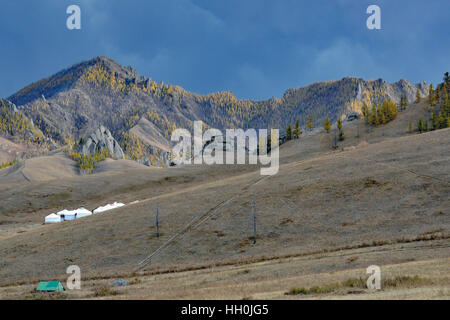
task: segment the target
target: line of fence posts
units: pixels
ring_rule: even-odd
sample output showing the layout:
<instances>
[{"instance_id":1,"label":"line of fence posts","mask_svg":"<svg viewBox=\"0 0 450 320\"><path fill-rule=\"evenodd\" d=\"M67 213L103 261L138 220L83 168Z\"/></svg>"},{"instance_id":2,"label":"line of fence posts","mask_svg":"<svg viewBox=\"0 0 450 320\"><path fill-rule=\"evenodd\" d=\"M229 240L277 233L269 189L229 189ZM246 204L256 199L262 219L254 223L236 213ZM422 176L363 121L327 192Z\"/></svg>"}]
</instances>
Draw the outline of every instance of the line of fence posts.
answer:
<instances>
[{"instance_id":1,"label":"line of fence posts","mask_svg":"<svg viewBox=\"0 0 450 320\"><path fill-rule=\"evenodd\" d=\"M252 205L253 226L253 244L256 244L257 233L256 218L256 202L253 198ZM156 231L156 235L159 239L160 236L159 225L159 204L160 203L156 202L155 222Z\"/></svg>"},{"instance_id":2,"label":"line of fence posts","mask_svg":"<svg viewBox=\"0 0 450 320\"><path fill-rule=\"evenodd\" d=\"M256 202L254 198L252 202L253 212L253 232L254 230L253 244L256 244Z\"/></svg>"},{"instance_id":3,"label":"line of fence posts","mask_svg":"<svg viewBox=\"0 0 450 320\"><path fill-rule=\"evenodd\" d=\"M155 223L156 229L156 235L159 239L160 235L159 228L159 204L157 200L156 205L156 216L155 220L156 219Z\"/></svg>"}]
</instances>

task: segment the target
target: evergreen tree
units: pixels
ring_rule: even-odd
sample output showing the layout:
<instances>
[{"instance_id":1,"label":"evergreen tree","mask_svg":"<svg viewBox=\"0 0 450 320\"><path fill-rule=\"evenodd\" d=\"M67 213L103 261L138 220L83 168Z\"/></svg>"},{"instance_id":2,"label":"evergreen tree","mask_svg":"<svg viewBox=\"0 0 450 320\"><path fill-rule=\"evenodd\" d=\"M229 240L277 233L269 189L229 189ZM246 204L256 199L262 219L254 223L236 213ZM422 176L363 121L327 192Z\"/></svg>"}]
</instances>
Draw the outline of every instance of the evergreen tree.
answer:
<instances>
[{"instance_id":1,"label":"evergreen tree","mask_svg":"<svg viewBox=\"0 0 450 320\"><path fill-rule=\"evenodd\" d=\"M327 116L324 122L324 129L327 133L329 132L331 128L331 124L329 119L328 116Z\"/></svg>"},{"instance_id":2,"label":"evergreen tree","mask_svg":"<svg viewBox=\"0 0 450 320\"><path fill-rule=\"evenodd\" d=\"M431 130L435 130L439 129L438 118L436 117L434 112L432 112L431 115L431 119L430 119L432 127Z\"/></svg>"},{"instance_id":3,"label":"evergreen tree","mask_svg":"<svg viewBox=\"0 0 450 320\"><path fill-rule=\"evenodd\" d=\"M309 115L309 118L307 124L307 128L310 130L312 130L313 126L314 128L314 123L313 116L311 115Z\"/></svg>"},{"instance_id":4,"label":"evergreen tree","mask_svg":"<svg viewBox=\"0 0 450 320\"><path fill-rule=\"evenodd\" d=\"M403 111L401 110L406 110L406 108L408 104L406 94L402 94L400 99L400 103L398 109L398 110Z\"/></svg>"},{"instance_id":5,"label":"evergreen tree","mask_svg":"<svg viewBox=\"0 0 450 320\"><path fill-rule=\"evenodd\" d=\"M386 123L392 120L397 116L398 112L397 106L396 105L393 101L389 99L384 101L381 106L379 105L378 107L377 114L383 115L379 118L381 119L385 118L384 122L379 121L381 122L379 123Z\"/></svg>"},{"instance_id":6,"label":"evergreen tree","mask_svg":"<svg viewBox=\"0 0 450 320\"><path fill-rule=\"evenodd\" d=\"M378 119L379 124L385 124L387 122L386 117L384 113L380 113L379 120Z\"/></svg>"},{"instance_id":7,"label":"evergreen tree","mask_svg":"<svg viewBox=\"0 0 450 320\"><path fill-rule=\"evenodd\" d=\"M429 91L428 100L430 105L433 105L434 93L433 85L431 84L430 83Z\"/></svg>"},{"instance_id":8,"label":"evergreen tree","mask_svg":"<svg viewBox=\"0 0 450 320\"><path fill-rule=\"evenodd\" d=\"M286 136L287 140L291 140L292 138L292 126L290 123L286 130Z\"/></svg>"},{"instance_id":9,"label":"evergreen tree","mask_svg":"<svg viewBox=\"0 0 450 320\"><path fill-rule=\"evenodd\" d=\"M294 134L294 136L297 140L300 136L300 132L301 134L300 126L298 118L295 125Z\"/></svg>"},{"instance_id":10,"label":"evergreen tree","mask_svg":"<svg viewBox=\"0 0 450 320\"><path fill-rule=\"evenodd\" d=\"M342 141L345 139L344 133L342 129L342 122L341 118L338 118L337 123L337 127L339 131L339 140Z\"/></svg>"},{"instance_id":11,"label":"evergreen tree","mask_svg":"<svg viewBox=\"0 0 450 320\"><path fill-rule=\"evenodd\" d=\"M439 87L438 85L435 91L435 99L437 103L440 103L440 92Z\"/></svg>"},{"instance_id":12,"label":"evergreen tree","mask_svg":"<svg viewBox=\"0 0 450 320\"><path fill-rule=\"evenodd\" d=\"M421 94L419 88L417 88L416 91L416 103L419 103L421 99Z\"/></svg>"},{"instance_id":13,"label":"evergreen tree","mask_svg":"<svg viewBox=\"0 0 450 320\"><path fill-rule=\"evenodd\" d=\"M432 107L436 106L437 100L436 99L436 95L433 95L431 99L431 105Z\"/></svg>"},{"instance_id":14,"label":"evergreen tree","mask_svg":"<svg viewBox=\"0 0 450 320\"><path fill-rule=\"evenodd\" d=\"M419 133L422 133L423 131L423 121L421 117L418 121L417 125L417 129Z\"/></svg>"},{"instance_id":15,"label":"evergreen tree","mask_svg":"<svg viewBox=\"0 0 450 320\"><path fill-rule=\"evenodd\" d=\"M407 110L406 109L408 105L408 100L405 92L403 99L403 103L402 108L403 110Z\"/></svg>"},{"instance_id":16,"label":"evergreen tree","mask_svg":"<svg viewBox=\"0 0 450 320\"><path fill-rule=\"evenodd\" d=\"M440 114L439 112L437 123L438 121L439 128L446 128L447 126L447 119L444 114L443 110L441 110Z\"/></svg>"},{"instance_id":17,"label":"evergreen tree","mask_svg":"<svg viewBox=\"0 0 450 320\"><path fill-rule=\"evenodd\" d=\"M370 116L370 124L374 125L375 127L377 120L377 109L375 105L376 104L373 104L371 109Z\"/></svg>"},{"instance_id":18,"label":"evergreen tree","mask_svg":"<svg viewBox=\"0 0 450 320\"><path fill-rule=\"evenodd\" d=\"M379 126L380 124L380 113L381 107L379 103L377 107L376 106L376 111L374 117L374 126Z\"/></svg>"},{"instance_id":19,"label":"evergreen tree","mask_svg":"<svg viewBox=\"0 0 450 320\"><path fill-rule=\"evenodd\" d=\"M364 102L362 106L362 109L361 109L363 116L365 119L366 123L369 123L369 119L370 113L369 109L366 103Z\"/></svg>"},{"instance_id":20,"label":"evergreen tree","mask_svg":"<svg viewBox=\"0 0 450 320\"><path fill-rule=\"evenodd\" d=\"M449 97L449 92L447 84L444 83L442 93L442 98L444 106L446 104Z\"/></svg>"}]
</instances>

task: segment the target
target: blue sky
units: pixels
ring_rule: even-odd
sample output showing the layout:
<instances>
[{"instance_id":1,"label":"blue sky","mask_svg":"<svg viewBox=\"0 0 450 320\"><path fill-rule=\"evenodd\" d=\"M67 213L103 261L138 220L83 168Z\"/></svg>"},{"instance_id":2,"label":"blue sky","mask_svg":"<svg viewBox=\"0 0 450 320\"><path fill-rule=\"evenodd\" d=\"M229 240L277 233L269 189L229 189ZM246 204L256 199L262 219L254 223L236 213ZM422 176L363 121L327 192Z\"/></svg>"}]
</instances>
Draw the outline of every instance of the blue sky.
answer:
<instances>
[{"instance_id":1,"label":"blue sky","mask_svg":"<svg viewBox=\"0 0 450 320\"><path fill-rule=\"evenodd\" d=\"M281 96L287 88L301 87L316 81L339 79L346 76L354 76L366 79L381 78L391 82L404 78L416 82L422 80L435 83L441 81L444 71L450 71L450 1L446 0L368 0L276 0L78 0L17 0L1 2L0 19L0 97L7 97L30 83L51 75L78 62L102 55L112 58L122 65L129 65L138 70L140 74L158 81L180 85L188 90L203 94L219 91L232 91L241 99L264 99ZM69 31L66 27L66 7L74 3L81 7L82 29ZM366 25L366 7L375 3L381 7L381 30L367 30Z\"/></svg>"}]
</instances>

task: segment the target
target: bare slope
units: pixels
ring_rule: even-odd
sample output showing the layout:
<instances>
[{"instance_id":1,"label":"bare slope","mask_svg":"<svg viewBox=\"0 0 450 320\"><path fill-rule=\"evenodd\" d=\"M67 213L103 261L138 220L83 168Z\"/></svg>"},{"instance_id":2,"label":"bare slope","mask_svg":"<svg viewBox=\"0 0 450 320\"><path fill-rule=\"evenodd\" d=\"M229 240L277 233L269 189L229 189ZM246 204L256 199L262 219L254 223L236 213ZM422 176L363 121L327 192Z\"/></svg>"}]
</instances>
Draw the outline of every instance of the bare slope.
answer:
<instances>
[{"instance_id":1,"label":"bare slope","mask_svg":"<svg viewBox=\"0 0 450 320\"><path fill-rule=\"evenodd\" d=\"M114 192L111 184L134 177L148 182L129 189L116 190L118 196L129 198L147 189L148 195L138 203L121 208L109 213L62 224L39 227L1 241L0 246L1 261L0 276L4 281L52 277L64 274L67 264L78 264L86 276L120 272L131 272L141 260L186 226L194 217L205 214L213 214L202 223L191 228L153 258L147 269L152 270L244 260L254 257L287 255L350 246L381 244L413 238L447 237L449 228L449 164L450 152L445 146L450 143L449 128L425 134L396 138L347 151L338 151L307 158L292 156L282 166L278 175L262 180L258 170L240 174L233 168L179 168L171 179L161 170L161 179L154 181L155 172L136 170L134 174L109 175L102 178L102 193ZM258 240L256 245L251 244L252 227L250 201L254 198L257 204ZM161 238L155 238L153 215L157 199L160 207ZM86 187L91 183L86 176L81 183ZM71 180L71 188L79 188ZM300 140L292 143L302 145Z\"/></svg>"},{"instance_id":2,"label":"bare slope","mask_svg":"<svg viewBox=\"0 0 450 320\"><path fill-rule=\"evenodd\" d=\"M63 155L53 155L51 156L45 156L22 160L12 167L7 170L3 170L0 173L0 183L5 186L11 186L17 183L36 182L41 182L60 179L65 179L74 177L78 175L78 169L77 169L74 161Z\"/></svg>"},{"instance_id":3,"label":"bare slope","mask_svg":"<svg viewBox=\"0 0 450 320\"><path fill-rule=\"evenodd\" d=\"M0 163L7 162L11 161L15 159L20 158L25 154L27 150L26 146L18 144L15 143L9 140L2 137L0 137Z\"/></svg>"},{"instance_id":4,"label":"bare slope","mask_svg":"<svg viewBox=\"0 0 450 320\"><path fill-rule=\"evenodd\" d=\"M148 144L156 147L164 151L169 152L171 147L170 142L162 135L157 127L151 122L144 118L140 118L139 122L129 131L138 137L143 141Z\"/></svg>"}]
</instances>

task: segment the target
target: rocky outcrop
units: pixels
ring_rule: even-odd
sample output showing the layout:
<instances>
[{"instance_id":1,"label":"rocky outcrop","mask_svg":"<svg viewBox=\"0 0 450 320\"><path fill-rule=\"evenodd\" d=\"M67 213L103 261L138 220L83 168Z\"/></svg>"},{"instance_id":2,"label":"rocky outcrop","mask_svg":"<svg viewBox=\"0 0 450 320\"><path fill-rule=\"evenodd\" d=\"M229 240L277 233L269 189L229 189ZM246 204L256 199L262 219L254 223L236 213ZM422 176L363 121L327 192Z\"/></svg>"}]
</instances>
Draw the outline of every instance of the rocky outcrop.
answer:
<instances>
[{"instance_id":1,"label":"rocky outcrop","mask_svg":"<svg viewBox=\"0 0 450 320\"><path fill-rule=\"evenodd\" d=\"M168 167L171 166L169 159L169 153L160 150L157 155L151 155L152 159L151 159L147 156L140 158L137 162L146 166L164 167Z\"/></svg>"},{"instance_id":2,"label":"rocky outcrop","mask_svg":"<svg viewBox=\"0 0 450 320\"><path fill-rule=\"evenodd\" d=\"M416 99L417 88L423 98L428 95L428 85L423 81L416 85L413 84L407 80L402 79L392 84L389 84L386 90L390 98L397 102L399 102L402 94L405 94L407 99L408 103L413 103Z\"/></svg>"},{"instance_id":3,"label":"rocky outcrop","mask_svg":"<svg viewBox=\"0 0 450 320\"><path fill-rule=\"evenodd\" d=\"M347 121L351 121L359 119L360 117L359 113L355 112L351 112L351 113L347 115L346 120Z\"/></svg>"},{"instance_id":4,"label":"rocky outcrop","mask_svg":"<svg viewBox=\"0 0 450 320\"><path fill-rule=\"evenodd\" d=\"M124 158L124 153L118 142L114 138L109 130L106 127L102 126L99 128L87 138L86 142L82 145L81 149L81 153L86 155L87 154L93 154L97 152L101 152L101 151L106 149L112 157L116 159L120 159Z\"/></svg>"}]
</instances>

